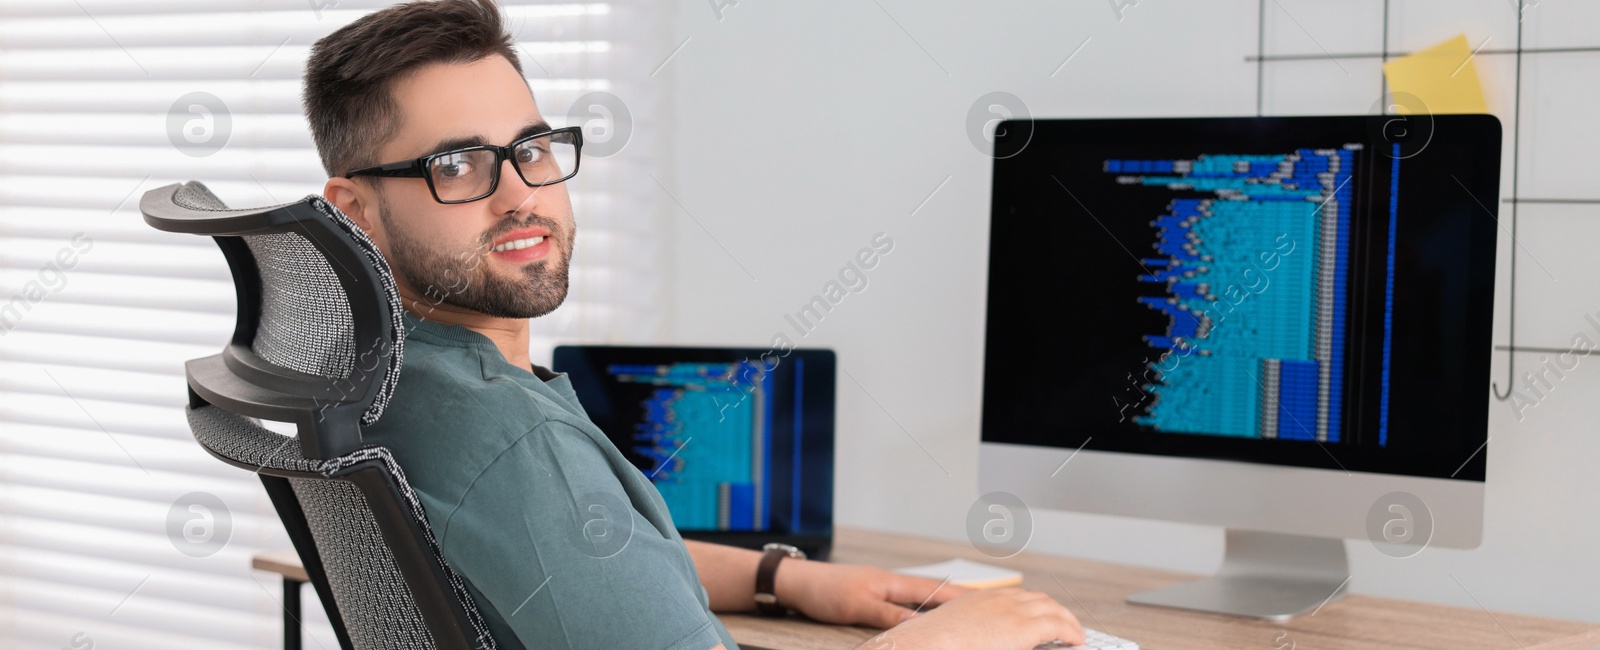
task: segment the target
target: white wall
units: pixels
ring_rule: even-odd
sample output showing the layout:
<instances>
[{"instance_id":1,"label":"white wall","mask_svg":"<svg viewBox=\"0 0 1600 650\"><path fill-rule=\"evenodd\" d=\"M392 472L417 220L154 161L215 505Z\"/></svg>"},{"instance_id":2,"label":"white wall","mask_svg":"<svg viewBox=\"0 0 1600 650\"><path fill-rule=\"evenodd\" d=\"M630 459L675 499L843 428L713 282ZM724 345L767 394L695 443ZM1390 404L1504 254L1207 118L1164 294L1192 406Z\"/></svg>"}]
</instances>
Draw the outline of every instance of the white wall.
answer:
<instances>
[{"instance_id":1,"label":"white wall","mask_svg":"<svg viewBox=\"0 0 1600 650\"><path fill-rule=\"evenodd\" d=\"M1016 94L1040 117L1249 115L1255 112L1257 21L1257 2L1141 2L1118 17L1108 1L980 3L812 0L804 3L746 0L717 12L707 1L678 3L677 26L686 42L659 72L676 96L675 152L659 175L685 207L675 213L673 336L680 342L766 346L777 331L795 335L782 316L797 311L877 231L889 232L897 246L870 275L870 288L843 301L802 345L834 347L840 356L838 520L840 524L963 539L963 517L975 498L990 163L968 140L966 113L978 96L998 89ZM1600 490L1591 460L1599 457L1600 359L1587 359L1520 422L1507 403L1493 403L1485 543L1472 551L1433 549L1403 561L1382 556L1364 541L1349 543L1358 592L1600 621L1600 513L1590 503ZM1600 52L1526 55L1523 82L1522 195L1531 197L1597 197L1595 100L1600 98ZM1594 269L1591 242L1600 241L1600 205L1522 205L1518 228L1518 345L1565 346L1600 304L1585 276ZM1215 568L1222 550L1219 529L1066 513L1040 513L1031 549L1204 573ZM1267 54L1376 52L1382 35L1382 1L1274 0L1266 4ZM1377 59L1323 59L1266 65L1264 104L1267 114L1367 113L1378 100L1382 82ZM1516 13L1507 0L1392 0L1389 48L1407 52L1464 32L1475 47L1490 37L1489 50L1516 45ZM1525 47L1596 46L1600 3L1544 0L1526 11ZM1493 110L1512 130L1512 56L1480 55L1476 59ZM1503 229L1495 343L1506 344L1509 232ZM1518 356L1519 372L1539 364L1539 353ZM1506 353L1497 352L1494 375L1504 378Z\"/></svg>"}]
</instances>

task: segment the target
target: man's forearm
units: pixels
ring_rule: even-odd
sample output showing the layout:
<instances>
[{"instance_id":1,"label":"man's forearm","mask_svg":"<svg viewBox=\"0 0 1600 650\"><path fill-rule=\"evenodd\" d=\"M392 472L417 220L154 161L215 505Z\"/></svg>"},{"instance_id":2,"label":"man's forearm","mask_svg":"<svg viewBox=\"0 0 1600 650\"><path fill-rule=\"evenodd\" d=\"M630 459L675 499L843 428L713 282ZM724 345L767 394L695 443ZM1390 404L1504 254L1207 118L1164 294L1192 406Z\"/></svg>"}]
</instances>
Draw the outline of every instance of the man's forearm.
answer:
<instances>
[{"instance_id":1,"label":"man's forearm","mask_svg":"<svg viewBox=\"0 0 1600 650\"><path fill-rule=\"evenodd\" d=\"M706 590L709 598L710 610L724 612L746 611L754 609L754 586L756 571L762 556L760 552L713 543L685 540L685 544L691 556L701 583Z\"/></svg>"},{"instance_id":2,"label":"man's forearm","mask_svg":"<svg viewBox=\"0 0 1600 650\"><path fill-rule=\"evenodd\" d=\"M763 554L757 551L713 543L684 540L695 566L698 576L707 593L712 611L727 612L749 611L754 609L755 576ZM815 572L808 560L784 559L775 574L773 588L779 604L793 608Z\"/></svg>"}]
</instances>

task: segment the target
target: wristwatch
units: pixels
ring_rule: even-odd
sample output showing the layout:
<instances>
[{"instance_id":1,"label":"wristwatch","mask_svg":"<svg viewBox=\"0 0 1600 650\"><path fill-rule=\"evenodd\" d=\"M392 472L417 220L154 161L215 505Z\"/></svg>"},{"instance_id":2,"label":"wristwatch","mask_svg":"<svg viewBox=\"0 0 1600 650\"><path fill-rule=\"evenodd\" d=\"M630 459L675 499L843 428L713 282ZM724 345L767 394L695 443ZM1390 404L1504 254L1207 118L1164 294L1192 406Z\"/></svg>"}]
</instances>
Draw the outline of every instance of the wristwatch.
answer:
<instances>
[{"instance_id":1,"label":"wristwatch","mask_svg":"<svg viewBox=\"0 0 1600 650\"><path fill-rule=\"evenodd\" d=\"M779 604L775 592L775 577L779 563L785 558L806 559L805 553L792 545L777 543L768 543L763 546L763 555L758 566L754 598L757 611L763 615L778 616L785 615L789 611Z\"/></svg>"}]
</instances>

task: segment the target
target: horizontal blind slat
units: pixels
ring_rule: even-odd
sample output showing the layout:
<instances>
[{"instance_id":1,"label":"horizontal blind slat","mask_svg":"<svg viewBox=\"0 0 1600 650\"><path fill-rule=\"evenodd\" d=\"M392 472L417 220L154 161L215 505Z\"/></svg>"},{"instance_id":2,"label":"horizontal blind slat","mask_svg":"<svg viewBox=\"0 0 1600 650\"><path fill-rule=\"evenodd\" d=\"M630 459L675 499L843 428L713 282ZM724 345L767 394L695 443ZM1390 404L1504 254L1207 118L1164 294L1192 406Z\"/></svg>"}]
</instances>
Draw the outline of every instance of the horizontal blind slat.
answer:
<instances>
[{"instance_id":1,"label":"horizontal blind slat","mask_svg":"<svg viewBox=\"0 0 1600 650\"><path fill-rule=\"evenodd\" d=\"M4 628L9 640L17 644L18 650L57 650L92 642L95 648L115 648L120 650L260 650L269 646L274 633L263 621L249 621L240 632L249 634L247 640L239 642L225 642L177 633L153 630L130 617L126 621L122 615L90 619L75 611L64 612L32 606L26 601L0 605L0 620L6 621ZM330 631L314 628L321 637L322 648L337 648ZM313 637L308 635L306 647L313 648Z\"/></svg>"},{"instance_id":2,"label":"horizontal blind slat","mask_svg":"<svg viewBox=\"0 0 1600 650\"><path fill-rule=\"evenodd\" d=\"M184 360L209 356L219 351L218 347L139 341L131 342L18 330L13 330L0 339L0 360L105 368L149 373L182 374Z\"/></svg>"},{"instance_id":3,"label":"horizontal blind slat","mask_svg":"<svg viewBox=\"0 0 1600 650\"><path fill-rule=\"evenodd\" d=\"M93 48L13 50L0 55L0 77L16 80L39 80L61 82L84 80L208 80L224 78L248 78L254 80L300 80L311 46L290 44L293 35L281 37L280 42L251 46L234 45L240 40L222 38L202 46L170 47L171 39L160 34L137 40L162 45L141 47L124 42L120 48L109 46L101 32L91 27L80 34L64 37L72 45L95 44ZM584 55L609 51L609 41L544 41L518 43L523 57L533 57L540 65L524 67L525 74L540 69L556 72L576 68ZM61 45L63 40L29 31L42 44Z\"/></svg>"},{"instance_id":4,"label":"horizontal blind slat","mask_svg":"<svg viewBox=\"0 0 1600 650\"><path fill-rule=\"evenodd\" d=\"M100 274L77 273L73 275L67 288L46 298L49 303L77 303L171 310L177 318L192 312L233 315L236 301L231 281L213 280L196 280L167 277L131 277ZM25 275L15 282L0 281L0 295L7 305L17 296L28 290L27 283L38 277ZM0 349L5 349L4 342L0 340Z\"/></svg>"},{"instance_id":5,"label":"horizontal blind slat","mask_svg":"<svg viewBox=\"0 0 1600 650\"><path fill-rule=\"evenodd\" d=\"M0 81L0 109L32 112L74 114L114 111L145 111L164 115L180 97L196 90L203 90L219 97L237 114L244 114L243 107L249 107L248 113L293 116L301 115L299 80L259 80L211 79L200 85L192 80L147 79L141 76L140 80L124 79L66 82L37 81L33 80ZM613 86L609 80L601 78L531 76L526 80L537 96L544 100L565 95L566 101L550 101L546 105L565 106L581 93L597 90L608 90Z\"/></svg>"},{"instance_id":6,"label":"horizontal blind slat","mask_svg":"<svg viewBox=\"0 0 1600 650\"><path fill-rule=\"evenodd\" d=\"M235 574L243 567L248 567L251 555L263 549L288 547L288 540L281 527L265 531L235 527L231 535L237 537L210 556L194 557L179 552L165 534L156 535L15 515L0 514L0 519L7 533L6 544L134 563L143 563L155 568L201 572L213 575Z\"/></svg>"},{"instance_id":7,"label":"horizontal blind slat","mask_svg":"<svg viewBox=\"0 0 1600 650\"><path fill-rule=\"evenodd\" d=\"M253 16L263 12L305 12L315 17L329 17L330 21L343 14L350 14L349 18L394 4L394 0L340 0L323 2L328 7L319 11L303 0L78 0L74 3L62 3L57 0L8 0L0 9L0 17L11 18L38 17L59 17L80 18L86 15L100 17L153 15L170 19L175 16L193 17L197 14L216 16L220 22L230 18L229 14ZM542 17L572 15L605 15L612 12L612 4L605 2L577 2L557 0L500 0L499 4L508 15ZM323 32L330 32L339 25L325 26Z\"/></svg>"},{"instance_id":8,"label":"horizontal blind slat","mask_svg":"<svg viewBox=\"0 0 1600 650\"><path fill-rule=\"evenodd\" d=\"M151 536L167 537L166 517L174 499L155 501L120 498L53 487L43 487L20 483L8 488L5 494L0 494L0 502L12 516L30 517L40 520L70 523L91 520L97 528L122 531ZM237 542L255 547L244 540L232 540L233 529L262 529L278 519L272 511L250 512L236 506L244 502L242 494L230 499L224 495L225 502L234 504L228 511L228 543ZM202 568L219 569L224 567L218 564L197 563L185 573L203 573ZM185 522L190 518L190 513L183 513ZM236 569L233 574L243 572Z\"/></svg>"},{"instance_id":9,"label":"horizontal blind slat","mask_svg":"<svg viewBox=\"0 0 1600 650\"><path fill-rule=\"evenodd\" d=\"M92 558L33 548L0 545L6 557L10 574L22 578L47 581L104 591L125 592L144 581L137 594L169 602L176 608L189 609L188 604L215 607L247 612L257 611L262 589L248 580L239 579L248 571L243 569L234 574L219 576L154 567L144 564ZM319 608L304 608L305 619L326 621Z\"/></svg>"},{"instance_id":10,"label":"horizontal blind slat","mask_svg":"<svg viewBox=\"0 0 1600 650\"><path fill-rule=\"evenodd\" d=\"M193 643L189 639L233 646L258 640L260 635L255 629L262 617L254 613L186 603L178 603L143 595L138 582L128 585L132 598L126 592L83 588L56 582L17 577L11 577L9 586L27 597L8 604L33 610L75 617L86 622L114 622L135 629L153 632L168 631L165 643ZM162 635L150 634L148 638L160 639ZM181 636L171 635L170 631L181 631Z\"/></svg>"},{"instance_id":11,"label":"horizontal blind slat","mask_svg":"<svg viewBox=\"0 0 1600 650\"><path fill-rule=\"evenodd\" d=\"M9 423L0 433L0 453L13 453L22 456L98 463L106 465L131 465L130 455L149 471L162 471L228 481L239 479L242 470L218 461L204 451L191 439L169 439L132 435L119 435L112 440L101 430L20 423Z\"/></svg>"}]
</instances>

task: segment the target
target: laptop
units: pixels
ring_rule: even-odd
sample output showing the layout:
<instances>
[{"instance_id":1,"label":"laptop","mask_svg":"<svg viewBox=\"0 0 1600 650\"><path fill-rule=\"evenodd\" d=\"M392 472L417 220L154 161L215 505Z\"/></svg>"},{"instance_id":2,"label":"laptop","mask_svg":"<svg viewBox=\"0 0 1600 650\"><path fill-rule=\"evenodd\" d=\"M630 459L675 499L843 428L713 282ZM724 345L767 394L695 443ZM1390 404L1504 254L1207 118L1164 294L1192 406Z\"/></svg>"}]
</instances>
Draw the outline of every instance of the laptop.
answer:
<instances>
[{"instance_id":1,"label":"laptop","mask_svg":"<svg viewBox=\"0 0 1600 650\"><path fill-rule=\"evenodd\" d=\"M554 349L553 370L567 374L584 410L620 451L652 482L661 494L682 537L754 549L773 541L797 546L813 559L827 559L832 544L836 359L832 349L767 350L742 348L569 345Z\"/></svg>"}]
</instances>

